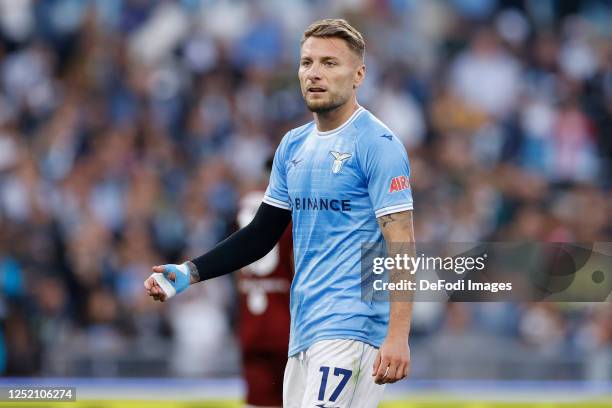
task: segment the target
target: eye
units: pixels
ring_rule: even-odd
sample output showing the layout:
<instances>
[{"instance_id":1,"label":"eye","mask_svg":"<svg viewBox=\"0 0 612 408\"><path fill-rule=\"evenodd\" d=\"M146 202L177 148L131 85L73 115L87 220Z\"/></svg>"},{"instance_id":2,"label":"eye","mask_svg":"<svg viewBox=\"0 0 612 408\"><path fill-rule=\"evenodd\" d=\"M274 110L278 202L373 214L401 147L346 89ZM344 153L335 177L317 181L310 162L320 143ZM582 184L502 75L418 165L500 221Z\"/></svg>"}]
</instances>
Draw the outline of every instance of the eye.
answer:
<instances>
[{"instance_id":1,"label":"eye","mask_svg":"<svg viewBox=\"0 0 612 408\"><path fill-rule=\"evenodd\" d=\"M325 66L329 67L333 67L333 66L337 65L337 63L333 61L326 61L325 64Z\"/></svg>"},{"instance_id":2,"label":"eye","mask_svg":"<svg viewBox=\"0 0 612 408\"><path fill-rule=\"evenodd\" d=\"M303 60L302 62L301 60L301 66L307 67L308 66L312 63L311 62L307 60Z\"/></svg>"}]
</instances>

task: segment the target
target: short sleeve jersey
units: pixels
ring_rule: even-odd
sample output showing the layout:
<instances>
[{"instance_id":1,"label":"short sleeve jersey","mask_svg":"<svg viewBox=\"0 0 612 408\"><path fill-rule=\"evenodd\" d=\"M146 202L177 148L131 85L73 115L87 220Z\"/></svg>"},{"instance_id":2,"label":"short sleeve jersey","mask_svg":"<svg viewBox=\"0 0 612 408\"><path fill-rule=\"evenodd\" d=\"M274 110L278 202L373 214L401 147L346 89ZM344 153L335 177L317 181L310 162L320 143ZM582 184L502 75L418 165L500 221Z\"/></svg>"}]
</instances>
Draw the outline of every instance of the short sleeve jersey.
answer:
<instances>
[{"instance_id":1,"label":"short sleeve jersey","mask_svg":"<svg viewBox=\"0 0 612 408\"><path fill-rule=\"evenodd\" d=\"M291 289L291 326L289 357L305 350L316 341L332 339L355 339L379 348L386 334L389 308L388 303L363 301L361 295L361 282L362 276L360 260L362 244L382 242L383 238L376 218L389 214L414 209L409 180L410 173L408 157L404 146L386 126L366 109L360 107L342 126L327 132L319 132L313 122L288 132L280 143L275 154L270 181L263 200L266 204L292 211L295 274Z\"/></svg>"}]
</instances>

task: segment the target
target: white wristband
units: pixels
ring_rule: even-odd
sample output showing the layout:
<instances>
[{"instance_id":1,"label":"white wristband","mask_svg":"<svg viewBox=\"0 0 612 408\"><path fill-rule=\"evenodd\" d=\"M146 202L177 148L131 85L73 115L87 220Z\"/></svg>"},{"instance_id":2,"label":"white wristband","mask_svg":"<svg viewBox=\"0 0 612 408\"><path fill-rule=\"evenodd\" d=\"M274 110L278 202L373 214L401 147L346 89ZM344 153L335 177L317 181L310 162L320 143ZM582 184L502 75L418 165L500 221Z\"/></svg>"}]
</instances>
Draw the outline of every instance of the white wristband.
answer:
<instances>
[{"instance_id":1,"label":"white wristband","mask_svg":"<svg viewBox=\"0 0 612 408\"><path fill-rule=\"evenodd\" d=\"M166 295L167 299L171 298L176 295L176 290L172 284L163 274L164 273L154 273L150 276L152 276L164 292Z\"/></svg>"}]
</instances>

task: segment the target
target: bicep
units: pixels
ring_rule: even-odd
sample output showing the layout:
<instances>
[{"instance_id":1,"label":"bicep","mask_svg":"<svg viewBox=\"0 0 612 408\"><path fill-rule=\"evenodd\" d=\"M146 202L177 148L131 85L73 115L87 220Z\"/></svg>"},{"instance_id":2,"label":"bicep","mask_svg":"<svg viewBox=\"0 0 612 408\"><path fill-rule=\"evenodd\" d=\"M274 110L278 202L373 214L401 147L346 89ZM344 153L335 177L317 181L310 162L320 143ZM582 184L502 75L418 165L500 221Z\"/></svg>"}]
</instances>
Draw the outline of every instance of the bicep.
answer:
<instances>
[{"instance_id":1,"label":"bicep","mask_svg":"<svg viewBox=\"0 0 612 408\"><path fill-rule=\"evenodd\" d=\"M286 145L285 141L289 134L287 134L277 149L274 156L269 182L268 186L265 192L263 201L273 206L280 207L286 210L290 209L286 177L285 158Z\"/></svg>"},{"instance_id":2,"label":"bicep","mask_svg":"<svg viewBox=\"0 0 612 408\"><path fill-rule=\"evenodd\" d=\"M285 209L280 207L263 202L260 206L253 220L248 226L255 231L256 235L253 239L264 238L269 238L276 243L288 226L291 220L291 211Z\"/></svg>"}]
</instances>

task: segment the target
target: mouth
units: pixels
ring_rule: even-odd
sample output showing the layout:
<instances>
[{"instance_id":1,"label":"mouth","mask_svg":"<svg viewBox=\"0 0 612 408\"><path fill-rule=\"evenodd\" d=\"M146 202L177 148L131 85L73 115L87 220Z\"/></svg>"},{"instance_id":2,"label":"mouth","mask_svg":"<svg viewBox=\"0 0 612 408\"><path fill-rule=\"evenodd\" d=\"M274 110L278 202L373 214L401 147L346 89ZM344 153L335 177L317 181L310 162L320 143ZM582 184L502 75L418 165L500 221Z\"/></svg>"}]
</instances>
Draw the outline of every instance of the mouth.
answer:
<instances>
[{"instance_id":1,"label":"mouth","mask_svg":"<svg viewBox=\"0 0 612 408\"><path fill-rule=\"evenodd\" d=\"M322 93L326 92L326 89L322 87L314 86L310 86L312 87L308 87L307 90L308 93Z\"/></svg>"}]
</instances>

